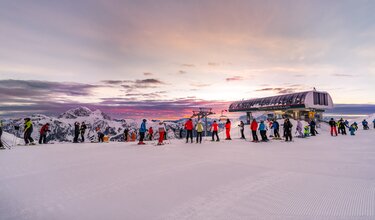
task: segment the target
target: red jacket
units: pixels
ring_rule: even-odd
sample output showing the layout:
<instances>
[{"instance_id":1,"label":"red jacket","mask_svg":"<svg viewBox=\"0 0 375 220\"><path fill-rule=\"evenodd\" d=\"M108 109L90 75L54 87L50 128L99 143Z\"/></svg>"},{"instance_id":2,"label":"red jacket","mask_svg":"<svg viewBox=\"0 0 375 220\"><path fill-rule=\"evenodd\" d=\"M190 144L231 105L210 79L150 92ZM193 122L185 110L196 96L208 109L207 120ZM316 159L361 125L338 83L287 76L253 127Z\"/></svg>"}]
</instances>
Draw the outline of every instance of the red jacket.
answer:
<instances>
[{"instance_id":1,"label":"red jacket","mask_svg":"<svg viewBox=\"0 0 375 220\"><path fill-rule=\"evenodd\" d=\"M148 131L149 134L153 134L153 130L151 126Z\"/></svg>"},{"instance_id":2,"label":"red jacket","mask_svg":"<svg viewBox=\"0 0 375 220\"><path fill-rule=\"evenodd\" d=\"M43 125L40 131L41 136L42 135L46 133L49 129L49 127L46 123L45 125Z\"/></svg>"},{"instance_id":3,"label":"red jacket","mask_svg":"<svg viewBox=\"0 0 375 220\"><path fill-rule=\"evenodd\" d=\"M256 121L252 121L251 126L250 127L252 131L256 131L258 127L258 123Z\"/></svg>"},{"instance_id":4,"label":"red jacket","mask_svg":"<svg viewBox=\"0 0 375 220\"><path fill-rule=\"evenodd\" d=\"M193 124L191 120L188 120L185 124L185 129L188 130L193 130Z\"/></svg>"},{"instance_id":5,"label":"red jacket","mask_svg":"<svg viewBox=\"0 0 375 220\"><path fill-rule=\"evenodd\" d=\"M213 131L218 131L218 124L216 122L212 124Z\"/></svg>"},{"instance_id":6,"label":"red jacket","mask_svg":"<svg viewBox=\"0 0 375 220\"><path fill-rule=\"evenodd\" d=\"M231 127L231 123L229 122L230 123L226 123L225 126L226 129L230 129Z\"/></svg>"}]
</instances>

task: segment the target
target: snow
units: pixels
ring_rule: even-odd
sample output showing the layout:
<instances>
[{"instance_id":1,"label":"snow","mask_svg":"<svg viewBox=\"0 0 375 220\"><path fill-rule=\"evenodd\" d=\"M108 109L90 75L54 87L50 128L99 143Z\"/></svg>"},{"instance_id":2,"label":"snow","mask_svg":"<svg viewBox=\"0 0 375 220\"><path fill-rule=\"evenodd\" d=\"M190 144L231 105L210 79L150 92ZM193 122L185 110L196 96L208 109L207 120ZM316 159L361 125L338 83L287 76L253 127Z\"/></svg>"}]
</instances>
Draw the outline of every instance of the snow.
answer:
<instances>
[{"instance_id":1,"label":"snow","mask_svg":"<svg viewBox=\"0 0 375 220\"><path fill-rule=\"evenodd\" d=\"M375 219L375 165L374 128L364 131L360 129L355 136L346 136L330 137L327 125L318 130L321 135L302 139L296 137L292 143L273 140L267 143L254 143L238 139L238 129L233 122L232 141L210 142L208 138L201 144L185 144L183 140L174 140L163 146L156 146L151 142L144 146L139 146L134 143L115 142L100 144L83 143L78 145L73 143L29 146L18 146L10 150L0 151L0 219L141 219L320 219ZM248 125L244 133L249 137Z\"/></svg>"}]
</instances>

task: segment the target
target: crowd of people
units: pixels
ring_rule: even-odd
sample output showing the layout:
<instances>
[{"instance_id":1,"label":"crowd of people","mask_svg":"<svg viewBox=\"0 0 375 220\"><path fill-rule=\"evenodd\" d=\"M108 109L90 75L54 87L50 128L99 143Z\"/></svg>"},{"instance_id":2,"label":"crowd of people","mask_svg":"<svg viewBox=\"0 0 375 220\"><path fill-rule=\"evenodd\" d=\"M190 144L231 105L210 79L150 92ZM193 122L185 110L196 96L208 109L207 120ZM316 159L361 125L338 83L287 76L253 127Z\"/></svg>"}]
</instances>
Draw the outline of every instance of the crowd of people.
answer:
<instances>
[{"instance_id":1,"label":"crowd of people","mask_svg":"<svg viewBox=\"0 0 375 220\"><path fill-rule=\"evenodd\" d=\"M271 138L278 140L284 138L287 143L293 140L293 125L289 118L285 118L282 125L275 119L259 120L253 119L250 125L250 129L252 138L252 142L267 142ZM195 143L202 143L203 132L206 131L203 124L199 119L194 126L194 121L190 117L179 130L179 136L182 140L184 129L186 132L186 143L194 143L194 133L195 135ZM349 121L342 118L336 122L332 117L329 122L331 136L347 135L347 130L353 137L358 129L358 122L349 123ZM310 136L314 136L318 133L316 129L316 121L310 120L307 125L303 125L301 120L298 119L296 123L295 136L302 138ZM147 120L143 119L139 129L139 145L144 145L146 140L154 140L156 133L151 126L147 129ZM85 137L87 126L84 122L74 122L74 134L73 143L85 142ZM24 118L24 125L23 134L25 145L35 145L34 139L32 138L33 124L30 118ZM159 136L157 145L163 145L165 140L167 140L167 128L165 123L161 121L157 126L157 131ZM39 144L47 144L47 133L50 132L50 124L46 123L41 128L39 132ZM212 141L219 142L219 125L215 119L208 130L211 132ZM137 131L135 130L130 133L129 127L125 126L124 133L124 141L136 141L137 137ZM231 122L228 118L224 124L225 134L225 140L232 140L231 135ZM106 135L99 127L95 127L98 142L104 142ZM246 139L245 134L245 125L242 120L238 125L240 133L240 139ZM364 130L369 130L369 124L365 118L361 123ZM0 148L5 149L1 141L1 137L3 132L2 127L2 123L0 120ZM283 129L282 136L280 134L280 127ZM375 130L375 118L372 122ZM259 132L260 138L257 137ZM270 130L269 135L266 134Z\"/></svg>"}]
</instances>

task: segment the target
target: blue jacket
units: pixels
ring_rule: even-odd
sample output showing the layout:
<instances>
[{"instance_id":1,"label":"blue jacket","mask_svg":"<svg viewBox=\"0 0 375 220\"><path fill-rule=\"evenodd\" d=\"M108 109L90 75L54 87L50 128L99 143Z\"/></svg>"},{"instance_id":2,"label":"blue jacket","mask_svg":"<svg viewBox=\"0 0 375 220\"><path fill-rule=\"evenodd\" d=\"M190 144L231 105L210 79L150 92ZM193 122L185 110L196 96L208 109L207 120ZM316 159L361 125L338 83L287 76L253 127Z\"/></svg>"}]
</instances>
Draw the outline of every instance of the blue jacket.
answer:
<instances>
[{"instance_id":1,"label":"blue jacket","mask_svg":"<svg viewBox=\"0 0 375 220\"><path fill-rule=\"evenodd\" d=\"M147 128L146 130L146 122L142 122L141 126L139 130L141 132L146 132Z\"/></svg>"},{"instance_id":2,"label":"blue jacket","mask_svg":"<svg viewBox=\"0 0 375 220\"><path fill-rule=\"evenodd\" d=\"M280 128L279 127L279 123L276 121L274 121L271 128L276 129Z\"/></svg>"},{"instance_id":3,"label":"blue jacket","mask_svg":"<svg viewBox=\"0 0 375 220\"><path fill-rule=\"evenodd\" d=\"M264 123L260 123L259 126L259 130L261 131L266 130L266 127Z\"/></svg>"}]
</instances>

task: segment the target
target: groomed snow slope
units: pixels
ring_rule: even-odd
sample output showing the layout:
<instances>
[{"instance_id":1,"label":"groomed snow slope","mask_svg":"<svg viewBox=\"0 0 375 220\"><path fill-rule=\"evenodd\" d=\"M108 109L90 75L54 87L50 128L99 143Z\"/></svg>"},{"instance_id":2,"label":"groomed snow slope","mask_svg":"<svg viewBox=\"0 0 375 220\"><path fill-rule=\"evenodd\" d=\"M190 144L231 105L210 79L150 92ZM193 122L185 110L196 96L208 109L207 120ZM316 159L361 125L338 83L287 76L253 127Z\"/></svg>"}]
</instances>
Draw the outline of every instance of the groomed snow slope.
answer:
<instances>
[{"instance_id":1,"label":"groomed snow slope","mask_svg":"<svg viewBox=\"0 0 375 220\"><path fill-rule=\"evenodd\" d=\"M144 146L138 146L134 143L74 144L61 144L26 147L17 147L11 150L0 151L0 219L46 219L99 219L205 219L375 219L375 154L374 137L375 130L359 131L356 136L329 137L327 130L320 130L320 136L304 139L296 139L291 143L276 141L265 143L253 143L235 139L231 141L214 142L206 141L201 144L186 144L179 140L172 140L171 144L156 146L150 143Z\"/></svg>"}]
</instances>

